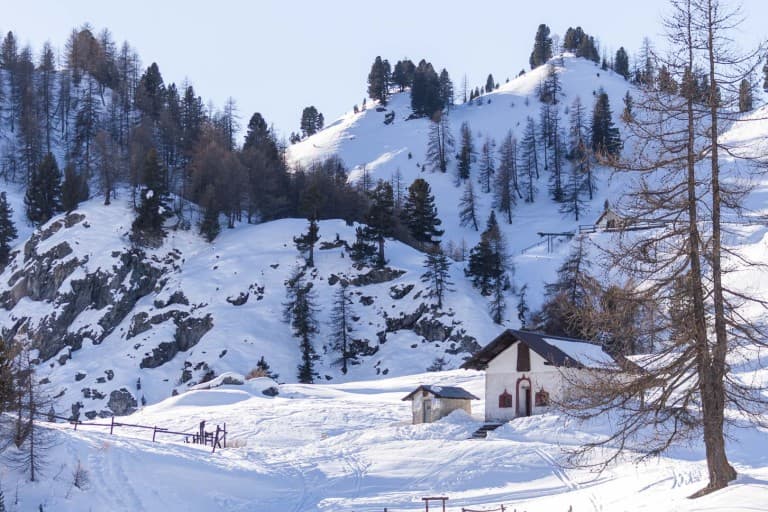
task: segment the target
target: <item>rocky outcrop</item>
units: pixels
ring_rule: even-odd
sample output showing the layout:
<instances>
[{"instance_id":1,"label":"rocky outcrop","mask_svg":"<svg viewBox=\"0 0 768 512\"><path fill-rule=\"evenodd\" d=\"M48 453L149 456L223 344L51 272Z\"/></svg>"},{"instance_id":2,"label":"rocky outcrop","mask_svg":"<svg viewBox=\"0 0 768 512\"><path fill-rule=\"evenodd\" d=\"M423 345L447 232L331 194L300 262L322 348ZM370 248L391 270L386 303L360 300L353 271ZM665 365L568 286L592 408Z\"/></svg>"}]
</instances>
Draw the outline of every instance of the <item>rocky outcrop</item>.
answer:
<instances>
[{"instance_id":1,"label":"rocky outcrop","mask_svg":"<svg viewBox=\"0 0 768 512\"><path fill-rule=\"evenodd\" d=\"M452 321L447 325L442 319L451 318L451 314L434 312L427 304L421 303L416 310L409 314L402 314L397 317L386 317L386 331L379 333L379 339L381 343L386 342L386 333L402 330L410 330L427 340L431 342L449 342L450 346L445 352L456 354L463 352L474 353L481 348L475 337L468 336L459 321Z\"/></svg>"},{"instance_id":2,"label":"rocky outcrop","mask_svg":"<svg viewBox=\"0 0 768 512\"><path fill-rule=\"evenodd\" d=\"M197 344L200 340L213 326L213 317L209 314L202 318L185 316L178 319L173 319L176 326L176 331L173 341L160 343L153 351L141 360L140 368L156 368L170 361L176 354L187 350Z\"/></svg>"},{"instance_id":3,"label":"rocky outcrop","mask_svg":"<svg viewBox=\"0 0 768 512\"><path fill-rule=\"evenodd\" d=\"M391 281L400 277L407 272L403 270L386 267L379 269L373 269L366 273L358 275L349 282L355 286L365 286L374 284L378 284Z\"/></svg>"},{"instance_id":4,"label":"rocky outcrop","mask_svg":"<svg viewBox=\"0 0 768 512\"><path fill-rule=\"evenodd\" d=\"M136 400L131 393L125 388L121 388L118 390L111 391L107 407L117 416L127 415L136 411L137 405L138 405Z\"/></svg>"}]
</instances>

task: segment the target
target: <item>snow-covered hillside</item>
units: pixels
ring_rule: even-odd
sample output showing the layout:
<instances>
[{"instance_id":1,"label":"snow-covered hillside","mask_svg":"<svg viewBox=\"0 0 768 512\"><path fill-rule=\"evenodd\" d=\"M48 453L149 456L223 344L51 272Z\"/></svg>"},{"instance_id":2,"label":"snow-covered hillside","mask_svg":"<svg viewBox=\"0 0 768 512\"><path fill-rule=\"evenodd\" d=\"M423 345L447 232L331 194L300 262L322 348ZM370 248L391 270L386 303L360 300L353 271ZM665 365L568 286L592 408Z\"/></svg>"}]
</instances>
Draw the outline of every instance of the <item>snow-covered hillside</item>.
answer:
<instances>
[{"instance_id":1,"label":"snow-covered hillside","mask_svg":"<svg viewBox=\"0 0 768 512\"><path fill-rule=\"evenodd\" d=\"M460 225L458 206L464 189L455 185L455 160L446 173L424 171L430 121L424 118L407 120L411 112L409 92L393 94L384 111L372 107L359 113L348 113L317 134L288 148L288 160L306 165L336 153L352 169L350 180L358 180L364 166L373 179L390 180L399 168L406 188L416 177L426 179L431 186L445 233L442 242L460 245L463 239L470 248L478 242L481 233ZM539 232L574 232L580 224L592 224L602 212L605 200L616 201L626 182L622 180L611 181L609 169L599 168L596 172L599 184L597 192L580 221L559 212L559 205L550 199L547 192L547 172L543 170L535 203L519 201L511 225L500 220L516 269L515 284L519 287L528 283L532 305L539 306L544 283L554 279L554 272L568 248L560 247L556 254L548 254L545 243L521 255L522 250L544 241ZM489 136L498 145L509 130L520 140L529 116L538 124L541 105L536 90L547 77L548 66L541 66L509 81L472 103L454 106L450 111L450 122L458 150L460 125L466 121L471 126L477 150ZM568 120L567 110L576 98L590 111L596 94L601 88L609 95L615 124L621 129L622 98L633 86L611 70L603 71L593 62L567 54L561 59L553 59L563 90L558 106L564 123ZM483 194L477 185L479 222L484 223L492 207L492 194ZM394 111L394 123L384 125L385 116ZM477 162L472 171L475 180L478 166Z\"/></svg>"},{"instance_id":2,"label":"snow-covered hillside","mask_svg":"<svg viewBox=\"0 0 768 512\"><path fill-rule=\"evenodd\" d=\"M410 425L410 403L400 399L421 383L460 385L483 398L483 381L480 373L461 370L338 384L281 386L278 397L263 397L260 383L187 392L134 414L124 421L193 432L201 419L210 427L225 423L235 447L210 452L210 447L182 443L178 437L159 435L156 444L151 442L152 432L118 427L113 436L104 428L55 425L57 445L50 453L44 481L29 484L18 471L1 472L6 505L12 510L36 510L79 511L84 510L190 512L215 510L281 512L424 511L422 496L447 495L447 511L458 512L464 507L480 510L504 506L509 510L534 512L601 511L766 511L765 482L768 478L767 432L744 431L728 449L741 477L725 490L698 500L685 499L707 481L701 445L674 448L668 456L639 465L623 461L601 474L560 468L562 450L603 433L604 425L582 427L564 422L557 414L518 419L491 433L487 440L468 439L483 422L459 410L435 424ZM72 473L78 463L87 471L90 482L82 489L74 487ZM473 403L474 414L483 410L482 400Z\"/></svg>"},{"instance_id":3,"label":"snow-covered hillside","mask_svg":"<svg viewBox=\"0 0 768 512\"><path fill-rule=\"evenodd\" d=\"M282 315L286 281L299 259L292 238L306 229L306 221L290 219L226 230L210 245L193 231L170 231L162 247L151 250L135 250L128 239L131 214L129 202L120 199L107 208L95 199L69 215L54 218L25 243L18 246L16 256L0 277L0 299L7 310L0 317L0 329L30 338L42 361L38 375L48 379L62 409L87 415L131 412L141 402L154 403L196 383L228 371L247 374L263 356L281 381L294 381L299 360L298 344ZM354 268L342 242L354 242L354 227L337 220L320 223L320 243L315 256L316 268L308 274L316 292L320 333L315 339L320 380L356 379L423 372L439 357L450 367L457 367L469 353L495 336L501 327L492 324L481 298L463 277L458 267L452 268L453 285L442 312L432 312L424 295L423 254L396 241L386 244L390 270L380 273ZM359 340L360 362L344 377L334 363L340 355L329 348L331 303L340 277L351 281L353 339Z\"/></svg>"}]
</instances>

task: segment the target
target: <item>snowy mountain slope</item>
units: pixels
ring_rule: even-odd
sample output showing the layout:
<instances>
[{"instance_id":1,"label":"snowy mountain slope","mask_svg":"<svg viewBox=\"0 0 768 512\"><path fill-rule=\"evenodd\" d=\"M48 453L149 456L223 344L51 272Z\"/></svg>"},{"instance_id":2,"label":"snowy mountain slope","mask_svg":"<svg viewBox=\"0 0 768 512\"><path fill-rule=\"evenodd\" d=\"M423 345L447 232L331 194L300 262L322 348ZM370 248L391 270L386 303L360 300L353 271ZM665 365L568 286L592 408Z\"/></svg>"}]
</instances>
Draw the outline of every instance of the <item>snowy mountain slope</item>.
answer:
<instances>
[{"instance_id":1,"label":"snowy mountain slope","mask_svg":"<svg viewBox=\"0 0 768 512\"><path fill-rule=\"evenodd\" d=\"M483 377L477 372L453 371L326 385L281 385L278 397L268 398L259 393L260 385L226 386L210 390L191 391L146 408L126 419L132 423L155 425L191 432L202 418L210 426L225 423L237 447L210 453L210 449L183 443L173 436L159 436L159 442L151 443L151 433L119 427L111 437L103 428L56 425L58 442L42 483L27 484L19 472L6 470L1 477L7 505L15 500L14 489L18 486L18 510L32 510L42 503L46 510L183 511L230 510L368 512L423 510L422 496L448 495L448 510L495 508L502 504L509 510L546 511L677 511L764 511L768 461L762 447L768 439L768 432L750 431L729 447L741 477L725 490L694 501L685 498L703 485L706 475L701 446L675 448L669 456L640 465L622 461L599 476L583 470L560 469L561 450L603 432L604 425L577 427L552 414L516 420L491 433L487 440L467 439L482 422L459 411L436 423L410 426L410 403L400 399L421 383L460 385L483 398ZM71 474L78 460L88 472L91 483L84 489L73 488ZM472 403L475 414L483 409L482 400Z\"/></svg>"},{"instance_id":2,"label":"snowy mountain slope","mask_svg":"<svg viewBox=\"0 0 768 512\"><path fill-rule=\"evenodd\" d=\"M59 397L59 408L89 416L131 412L143 399L152 404L190 385L230 370L246 375L263 355L282 381L295 381L299 356L298 343L282 317L286 281L299 260L292 238L306 229L306 221L289 219L224 231L211 245L192 231L170 231L162 247L151 250L134 249L128 240L130 203L119 199L107 208L94 199L70 215L53 218L25 244L17 246L15 258L0 276L0 299L5 309L0 317L0 330L30 339L43 363L37 373L51 382L51 393ZM457 367L469 353L500 332L487 315L483 302L454 265L451 278L456 284L448 294L443 314L430 311L421 280L423 254L396 241L386 244L391 274L357 283L356 278L365 279L370 269L354 269L345 249L334 241L354 242L354 228L339 220L320 223L320 248L316 249L316 269L308 273L316 294L320 332L315 338L320 380L355 379L423 372L439 357L450 367ZM360 365L353 365L345 377L334 363L339 355L330 348L330 315L338 278L351 279L353 339L361 341Z\"/></svg>"},{"instance_id":3,"label":"snowy mountain slope","mask_svg":"<svg viewBox=\"0 0 768 512\"><path fill-rule=\"evenodd\" d=\"M364 165L372 178L389 180L399 168L405 188L419 176L430 183L445 234L442 241L459 245L463 239L470 248L478 242L480 233L460 225L458 207L464 187L455 187L455 161L450 164L447 173L425 171L423 167L427 146L429 123L427 119L406 120L411 113L409 91L392 95L384 113L372 107L357 114L349 112L317 134L289 147L288 159L306 165L336 153L351 169L350 180L358 180ZM581 224L591 224L602 212L605 199L614 201L625 187L625 180L611 180L608 169L597 168L598 191L583 218L578 221L559 212L559 206L547 196L547 171L542 170L537 199L532 205L519 201L511 225L499 219L517 270L516 285L528 284L532 306L540 303L543 284L554 279L554 272L563 256L548 254L545 245L521 255L519 251L542 241L539 232L573 232ZM529 115L538 123L541 104L535 90L546 78L547 66L541 66L500 86L498 90L481 96L482 103L457 105L450 110L450 122L458 150L460 125L465 121L471 126L477 151L489 136L498 144L510 129L520 141ZM558 104L563 122L567 125L568 116L566 111L578 96L587 112L591 113L594 96L601 87L609 95L615 124L621 129L622 98L633 86L610 70L604 71L590 61L567 54L563 59L552 59L560 79L563 93ZM492 195L481 192L477 185L479 223L484 224L492 207ZM384 125L384 115L395 112L395 121L389 125ZM478 169L477 162L471 171L475 177Z\"/></svg>"}]
</instances>

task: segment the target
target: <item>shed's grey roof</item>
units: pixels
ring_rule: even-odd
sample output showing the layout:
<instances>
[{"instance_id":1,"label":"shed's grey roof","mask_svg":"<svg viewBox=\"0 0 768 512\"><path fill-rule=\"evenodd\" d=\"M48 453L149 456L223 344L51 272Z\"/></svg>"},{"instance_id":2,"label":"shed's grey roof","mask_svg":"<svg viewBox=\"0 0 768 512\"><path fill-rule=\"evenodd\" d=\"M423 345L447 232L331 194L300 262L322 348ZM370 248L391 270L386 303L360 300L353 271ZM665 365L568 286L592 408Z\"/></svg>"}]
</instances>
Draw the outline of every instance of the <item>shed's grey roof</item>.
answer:
<instances>
[{"instance_id":1,"label":"shed's grey roof","mask_svg":"<svg viewBox=\"0 0 768 512\"><path fill-rule=\"evenodd\" d=\"M453 386L421 385L402 399L403 401L412 400L415 394L421 391L426 391L438 398L455 399L479 400L479 398L460 387Z\"/></svg>"},{"instance_id":2,"label":"shed's grey roof","mask_svg":"<svg viewBox=\"0 0 768 512\"><path fill-rule=\"evenodd\" d=\"M568 366L577 368L615 366L615 361L611 356L602 351L601 347L585 340L552 336L547 334L528 331L507 329L461 366L465 369L483 370L487 368L488 363L516 342L522 342L552 365L556 367Z\"/></svg>"}]
</instances>

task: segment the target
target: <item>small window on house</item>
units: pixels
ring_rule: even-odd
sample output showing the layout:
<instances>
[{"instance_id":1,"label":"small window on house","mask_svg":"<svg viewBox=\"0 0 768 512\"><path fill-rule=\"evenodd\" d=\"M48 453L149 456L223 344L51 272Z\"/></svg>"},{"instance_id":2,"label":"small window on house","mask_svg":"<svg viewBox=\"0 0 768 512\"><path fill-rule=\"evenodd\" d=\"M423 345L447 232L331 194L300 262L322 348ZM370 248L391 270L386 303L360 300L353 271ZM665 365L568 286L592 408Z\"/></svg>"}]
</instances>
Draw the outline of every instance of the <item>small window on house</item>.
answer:
<instances>
[{"instance_id":1,"label":"small window on house","mask_svg":"<svg viewBox=\"0 0 768 512\"><path fill-rule=\"evenodd\" d=\"M550 402L549 393L542 389L535 393L535 405L539 407L548 406Z\"/></svg>"},{"instance_id":2,"label":"small window on house","mask_svg":"<svg viewBox=\"0 0 768 512\"><path fill-rule=\"evenodd\" d=\"M506 388L503 393L499 397L499 408L509 408L513 407L512 395L508 393Z\"/></svg>"},{"instance_id":3,"label":"small window on house","mask_svg":"<svg viewBox=\"0 0 768 512\"><path fill-rule=\"evenodd\" d=\"M517 372L530 372L530 350L528 346L522 343L518 343L517 360Z\"/></svg>"}]
</instances>

